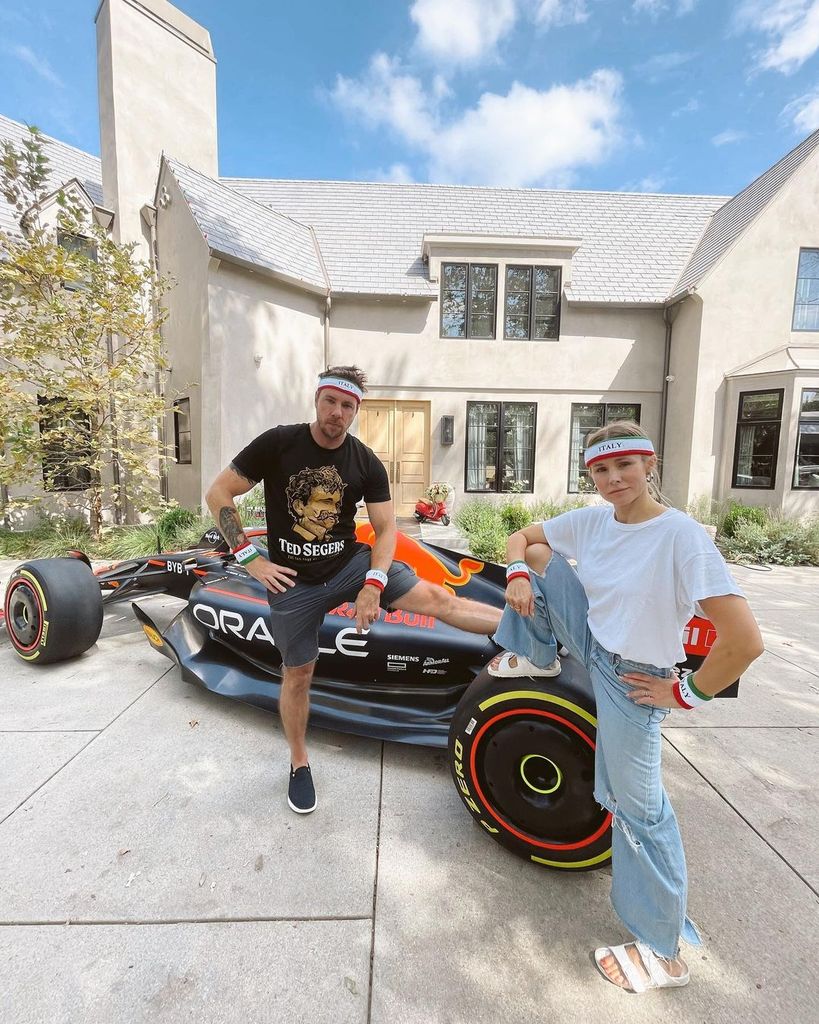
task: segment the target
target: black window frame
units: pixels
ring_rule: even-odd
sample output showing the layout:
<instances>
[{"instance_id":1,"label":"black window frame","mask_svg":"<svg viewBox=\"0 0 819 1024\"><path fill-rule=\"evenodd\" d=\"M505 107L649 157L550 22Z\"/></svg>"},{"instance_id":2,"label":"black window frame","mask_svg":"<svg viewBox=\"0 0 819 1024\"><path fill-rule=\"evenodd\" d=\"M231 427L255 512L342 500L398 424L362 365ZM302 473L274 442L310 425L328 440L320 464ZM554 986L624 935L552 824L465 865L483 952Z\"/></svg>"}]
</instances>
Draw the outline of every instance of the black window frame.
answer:
<instances>
[{"instance_id":1,"label":"black window frame","mask_svg":"<svg viewBox=\"0 0 819 1024\"><path fill-rule=\"evenodd\" d=\"M778 467L778 458L784 403L784 388L762 388L748 391L739 391L737 409L737 422L735 434L731 481L731 489L744 490L775 490ZM769 485L744 484L737 483L737 473L740 450L739 446L740 430L743 425L775 423L776 427L774 447L771 470L771 481ZM743 399L748 396L764 394L778 394L778 419L742 419Z\"/></svg>"},{"instance_id":2,"label":"black window frame","mask_svg":"<svg viewBox=\"0 0 819 1024\"><path fill-rule=\"evenodd\" d=\"M809 246L804 246L799 249L796 272L796 276L794 288L794 297L792 309L791 332L800 333L819 333L819 327L799 327L795 326L798 293L800 280L799 269L802 259L803 252L813 252L819 259L819 247ZM803 303L799 305L807 305Z\"/></svg>"},{"instance_id":3,"label":"black window frame","mask_svg":"<svg viewBox=\"0 0 819 1024\"><path fill-rule=\"evenodd\" d=\"M86 491L93 483L93 474L89 466L82 463L83 453L78 450L76 462L70 464L65 461L64 451L43 444L41 468L44 490L49 493L80 492ZM50 423L54 418L53 408L58 402L61 408L60 416L70 418L77 431L86 430L89 436L88 446L84 457L90 462L92 456L90 442L91 421L88 413L80 409L71 411L69 402L59 397L49 397L38 394L37 399L39 410L38 421L41 434L51 428Z\"/></svg>"},{"instance_id":4,"label":"black window frame","mask_svg":"<svg viewBox=\"0 0 819 1024\"><path fill-rule=\"evenodd\" d=\"M498 263L484 261L446 261L441 263L440 275L439 318L439 339L447 341L472 340L481 341L492 341L497 339L497 316L499 281L498 271L500 267ZM445 271L449 266L466 267L466 302L464 323L465 333L461 335L445 335L443 331ZM492 313L492 332L490 336L475 336L471 329L473 312L471 308L472 304L472 295L473 267L492 267L495 271L495 278L494 297Z\"/></svg>"},{"instance_id":5,"label":"black window frame","mask_svg":"<svg viewBox=\"0 0 819 1024\"><path fill-rule=\"evenodd\" d=\"M588 494L595 491L593 484L585 489L580 486L581 480L586 478L591 479L587 469L585 470L578 466L578 487L572 490L572 473L573 463L572 440L572 426L574 421L575 409L579 407L595 406L603 410L602 422L599 427L591 428L597 430L620 417L609 418L609 409L624 406L630 406L636 410L636 415L632 420L641 425L642 409L642 402L619 401L617 402L571 402L569 433L569 446L567 488L567 494ZM586 446L581 445L578 455L582 456Z\"/></svg>"},{"instance_id":6,"label":"black window frame","mask_svg":"<svg viewBox=\"0 0 819 1024\"><path fill-rule=\"evenodd\" d=\"M791 478L791 490L808 491L819 491L819 481L816 485L808 486L797 484L798 474L798 463L802 424L819 424L819 412L815 414L816 418L812 419L805 415L803 407L805 392L813 392L819 394L819 385L809 387L802 387L800 393L800 399L796 438L794 450L793 471Z\"/></svg>"},{"instance_id":7,"label":"black window frame","mask_svg":"<svg viewBox=\"0 0 819 1024\"><path fill-rule=\"evenodd\" d=\"M78 233L70 232L59 229L57 233L57 243L59 247L70 253L80 253L91 262L98 263L98 252L96 243L91 237ZM88 286L88 279L76 281L62 281L62 287L68 291L83 290ZM72 244L66 244L70 239Z\"/></svg>"},{"instance_id":8,"label":"black window frame","mask_svg":"<svg viewBox=\"0 0 819 1024\"><path fill-rule=\"evenodd\" d=\"M538 264L514 264L510 263L505 265L504 286L503 322L503 341L534 341L538 342L557 341L560 336L562 305L562 266L558 265ZM525 270L530 271L529 295L528 332L525 338L514 337L508 334L506 329L507 311L508 281L508 274L509 270ZM556 271L558 276L557 289L556 334L541 338L535 337L533 330L536 314L535 274L536 270Z\"/></svg>"},{"instance_id":9,"label":"black window frame","mask_svg":"<svg viewBox=\"0 0 819 1024\"><path fill-rule=\"evenodd\" d=\"M192 465L192 440L190 406L190 397L175 399L173 406L174 432L174 449L175 461L177 465ZM180 455L181 449L179 438L187 434L189 458L183 460ZM180 419L183 414L187 418L188 430L180 430ZM182 411L183 404L187 407Z\"/></svg>"},{"instance_id":10,"label":"black window frame","mask_svg":"<svg viewBox=\"0 0 819 1024\"><path fill-rule=\"evenodd\" d=\"M465 439L464 470L464 493L475 494L533 494L535 489L538 403L526 401L510 401L476 400L467 400ZM501 490L504 445L503 441L505 422L505 411L507 406L520 405L531 406L533 410L532 432L533 436L531 488L527 490ZM474 405L494 405L497 409L497 420L498 442L496 446L495 467L495 487L490 489L469 489L468 484L469 437L469 408Z\"/></svg>"}]
</instances>

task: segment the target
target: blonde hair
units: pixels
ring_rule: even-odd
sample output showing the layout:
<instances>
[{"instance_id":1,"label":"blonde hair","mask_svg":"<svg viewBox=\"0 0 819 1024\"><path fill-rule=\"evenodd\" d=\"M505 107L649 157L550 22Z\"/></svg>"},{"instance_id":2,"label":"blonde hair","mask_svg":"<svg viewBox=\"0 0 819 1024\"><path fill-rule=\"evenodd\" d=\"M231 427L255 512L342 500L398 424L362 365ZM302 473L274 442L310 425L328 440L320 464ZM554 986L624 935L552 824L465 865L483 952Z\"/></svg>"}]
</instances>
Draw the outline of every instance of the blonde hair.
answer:
<instances>
[{"instance_id":1,"label":"blonde hair","mask_svg":"<svg viewBox=\"0 0 819 1024\"><path fill-rule=\"evenodd\" d=\"M590 433L586 439L585 446L589 447L601 441L625 437L648 437L647 433L638 423L628 420L619 420L608 423ZM655 469L649 473L647 478L649 494L655 500L661 504L671 507L671 502L662 492L660 488L659 467L659 458ZM642 456L643 460L648 456Z\"/></svg>"}]
</instances>

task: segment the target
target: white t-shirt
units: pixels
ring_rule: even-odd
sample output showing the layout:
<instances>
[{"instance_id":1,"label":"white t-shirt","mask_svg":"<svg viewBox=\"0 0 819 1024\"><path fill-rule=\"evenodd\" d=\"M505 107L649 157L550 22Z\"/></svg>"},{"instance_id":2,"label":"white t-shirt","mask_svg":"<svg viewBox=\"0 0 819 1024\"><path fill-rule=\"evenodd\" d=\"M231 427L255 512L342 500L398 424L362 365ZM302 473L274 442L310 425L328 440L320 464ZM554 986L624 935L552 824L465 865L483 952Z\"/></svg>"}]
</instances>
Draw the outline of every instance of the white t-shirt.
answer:
<instances>
[{"instance_id":1,"label":"white t-shirt","mask_svg":"<svg viewBox=\"0 0 819 1024\"><path fill-rule=\"evenodd\" d=\"M733 594L744 596L734 581L720 553L701 525L679 510L668 509L653 519L635 524L618 523L611 505L571 510L541 524L551 549L577 562L577 573L589 600L588 623L592 635L605 649L627 659L667 668L685 659L682 637L684 627L694 614L702 614L696 602L711 597Z\"/></svg>"}]
</instances>

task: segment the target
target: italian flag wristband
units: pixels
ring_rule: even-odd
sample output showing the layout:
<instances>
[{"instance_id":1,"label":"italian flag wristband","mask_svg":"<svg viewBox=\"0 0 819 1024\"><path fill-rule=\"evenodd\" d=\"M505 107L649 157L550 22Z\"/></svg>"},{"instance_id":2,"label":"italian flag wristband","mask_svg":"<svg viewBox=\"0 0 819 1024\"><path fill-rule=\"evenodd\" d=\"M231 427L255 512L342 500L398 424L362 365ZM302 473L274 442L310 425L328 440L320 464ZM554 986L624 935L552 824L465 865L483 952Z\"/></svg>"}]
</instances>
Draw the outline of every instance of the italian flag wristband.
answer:
<instances>
[{"instance_id":1,"label":"italian flag wristband","mask_svg":"<svg viewBox=\"0 0 819 1024\"><path fill-rule=\"evenodd\" d=\"M530 579L530 573L527 564L523 561L518 561L508 564L506 571L506 579L508 583L517 578L521 578Z\"/></svg>"},{"instance_id":2,"label":"italian flag wristband","mask_svg":"<svg viewBox=\"0 0 819 1024\"><path fill-rule=\"evenodd\" d=\"M258 557L260 553L250 541L245 543L234 549L233 554L235 559L238 564L244 565Z\"/></svg>"},{"instance_id":3,"label":"italian flag wristband","mask_svg":"<svg viewBox=\"0 0 819 1024\"><path fill-rule=\"evenodd\" d=\"M383 592L387 584L388 580L387 573L376 569L371 569L366 573L364 585L371 585L376 587L379 591Z\"/></svg>"},{"instance_id":4,"label":"italian flag wristband","mask_svg":"<svg viewBox=\"0 0 819 1024\"><path fill-rule=\"evenodd\" d=\"M691 710L713 699L713 697L705 694L697 688L694 682L694 673L690 672L682 675L674 684L673 691L675 698L682 708Z\"/></svg>"}]
</instances>

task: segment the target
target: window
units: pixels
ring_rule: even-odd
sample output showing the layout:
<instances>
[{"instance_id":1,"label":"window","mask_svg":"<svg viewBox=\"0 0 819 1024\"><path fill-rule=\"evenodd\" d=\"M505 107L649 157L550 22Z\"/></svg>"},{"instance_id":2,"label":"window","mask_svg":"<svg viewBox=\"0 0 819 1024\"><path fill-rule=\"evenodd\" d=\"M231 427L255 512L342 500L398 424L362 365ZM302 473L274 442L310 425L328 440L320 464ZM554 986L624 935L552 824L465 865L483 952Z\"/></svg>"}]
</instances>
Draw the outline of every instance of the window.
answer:
<instances>
[{"instance_id":1,"label":"window","mask_svg":"<svg viewBox=\"0 0 819 1024\"><path fill-rule=\"evenodd\" d=\"M739 394L738 416L732 482L733 488L773 489L775 485L776 466L783 398L783 389L767 391L744 392Z\"/></svg>"},{"instance_id":2,"label":"window","mask_svg":"<svg viewBox=\"0 0 819 1024\"><path fill-rule=\"evenodd\" d=\"M57 238L59 247L72 254L77 254L86 259L97 262L97 247L93 240L84 236L73 234L63 231L58 231ZM79 280L63 281L63 287L69 290L77 290L86 287L88 283L87 277L86 280Z\"/></svg>"},{"instance_id":3,"label":"window","mask_svg":"<svg viewBox=\"0 0 819 1024\"><path fill-rule=\"evenodd\" d=\"M42 459L42 471L46 491L75 491L84 490L90 486L92 479L89 463L91 459L90 440L90 418L88 414L73 407L65 398L51 398L37 396L40 409L39 422L43 450Z\"/></svg>"},{"instance_id":4,"label":"window","mask_svg":"<svg viewBox=\"0 0 819 1024\"><path fill-rule=\"evenodd\" d=\"M467 402L466 470L465 491L472 492L529 493L533 492L536 413L536 403Z\"/></svg>"},{"instance_id":5,"label":"window","mask_svg":"<svg viewBox=\"0 0 819 1024\"><path fill-rule=\"evenodd\" d=\"M497 265L487 264L443 263L442 268L441 322L441 337L452 338L472 338L493 339L495 334L497 279Z\"/></svg>"},{"instance_id":6,"label":"window","mask_svg":"<svg viewBox=\"0 0 819 1024\"><path fill-rule=\"evenodd\" d=\"M174 402L173 410L174 416L175 458L177 464L192 464L191 449L190 404L190 398L183 398Z\"/></svg>"},{"instance_id":7,"label":"window","mask_svg":"<svg viewBox=\"0 0 819 1024\"><path fill-rule=\"evenodd\" d=\"M793 331L819 331L819 249L800 249L792 326Z\"/></svg>"},{"instance_id":8,"label":"window","mask_svg":"<svg viewBox=\"0 0 819 1024\"><path fill-rule=\"evenodd\" d=\"M571 414L569 479L568 486L569 493L593 491L594 487L583 458L586 447L586 439L590 433L608 423L623 420L628 420L639 423L641 415L641 404L610 403L596 404L573 404Z\"/></svg>"},{"instance_id":9,"label":"window","mask_svg":"<svg viewBox=\"0 0 819 1024\"><path fill-rule=\"evenodd\" d=\"M504 321L504 338L512 340L545 339L557 339L559 335L559 319L561 284L561 269L556 267L506 266Z\"/></svg>"},{"instance_id":10,"label":"window","mask_svg":"<svg viewBox=\"0 0 819 1024\"><path fill-rule=\"evenodd\" d=\"M795 459L793 488L819 489L819 389L803 389L801 393L800 411Z\"/></svg>"}]
</instances>

